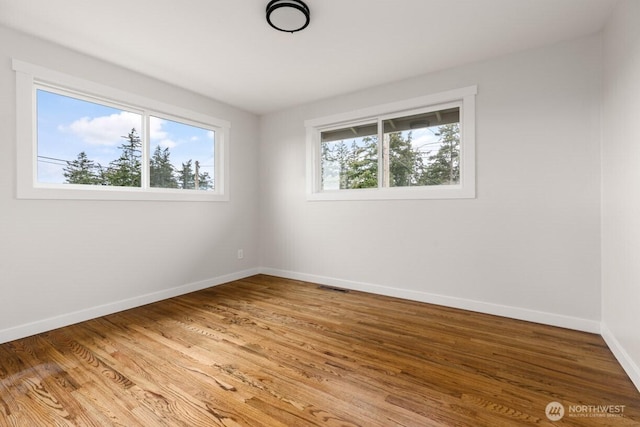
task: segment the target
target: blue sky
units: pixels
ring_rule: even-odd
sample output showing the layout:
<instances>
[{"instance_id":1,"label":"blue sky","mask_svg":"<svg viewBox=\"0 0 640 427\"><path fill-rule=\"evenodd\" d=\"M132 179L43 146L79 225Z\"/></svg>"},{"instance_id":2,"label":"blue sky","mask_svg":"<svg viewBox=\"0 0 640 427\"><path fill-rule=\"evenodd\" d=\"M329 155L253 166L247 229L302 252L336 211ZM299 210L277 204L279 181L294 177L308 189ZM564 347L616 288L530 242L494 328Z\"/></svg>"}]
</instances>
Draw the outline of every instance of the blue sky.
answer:
<instances>
[{"instance_id":1,"label":"blue sky","mask_svg":"<svg viewBox=\"0 0 640 427\"><path fill-rule=\"evenodd\" d=\"M105 167L120 156L119 147L134 127L141 136L142 116L135 113L45 91L38 89L37 96L38 121L37 125L38 139L38 181L45 183L61 183L65 181L63 170L67 161L75 160L80 152L84 151L89 158ZM180 169L182 163L191 160L200 162L202 172L207 172L213 177L214 154L213 149L214 132L210 130L152 116L150 120L150 154L158 145L163 149L168 147L171 154L169 158L176 169Z\"/></svg>"}]
</instances>

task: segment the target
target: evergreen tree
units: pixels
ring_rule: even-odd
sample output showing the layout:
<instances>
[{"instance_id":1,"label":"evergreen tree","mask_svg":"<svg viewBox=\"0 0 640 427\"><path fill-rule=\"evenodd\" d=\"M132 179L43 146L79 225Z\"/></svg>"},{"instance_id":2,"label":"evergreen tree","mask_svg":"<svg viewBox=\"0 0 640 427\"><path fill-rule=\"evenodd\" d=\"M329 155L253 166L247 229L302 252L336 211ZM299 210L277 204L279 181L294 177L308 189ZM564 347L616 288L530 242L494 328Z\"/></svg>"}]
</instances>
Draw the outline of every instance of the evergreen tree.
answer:
<instances>
[{"instance_id":1,"label":"evergreen tree","mask_svg":"<svg viewBox=\"0 0 640 427\"><path fill-rule=\"evenodd\" d=\"M191 158L186 163L182 163L182 169L177 171L177 178L178 188L185 189L196 189L196 172L193 167L193 162ZM209 172L201 172L198 170L198 182L197 189L202 190L207 190L213 187L213 181L208 173ZM196 160L196 170L199 169L199 162Z\"/></svg>"},{"instance_id":2,"label":"evergreen tree","mask_svg":"<svg viewBox=\"0 0 640 427\"><path fill-rule=\"evenodd\" d=\"M439 149L434 154L421 152L419 148L414 147L411 132L404 136L403 132L392 132L385 134L385 147L388 151L388 164L385 164L389 187L400 187L422 185L447 185L460 183L460 131L458 122L438 127ZM343 141L336 144L323 144L321 152L322 156L322 169L323 188L326 180L339 178L339 189L372 188L378 187L378 151L377 136L368 136L357 142L353 142L349 148Z\"/></svg>"},{"instance_id":3,"label":"evergreen tree","mask_svg":"<svg viewBox=\"0 0 640 427\"><path fill-rule=\"evenodd\" d=\"M178 170L177 177L178 187L182 189L195 189L195 175L192 166L192 161L190 158L186 163L182 163L182 169Z\"/></svg>"},{"instance_id":4,"label":"evergreen tree","mask_svg":"<svg viewBox=\"0 0 640 427\"><path fill-rule=\"evenodd\" d=\"M155 149L153 155L150 160L150 187L167 188L178 188L178 182L175 176L175 169L169 160L170 154L168 147L162 150L158 144Z\"/></svg>"},{"instance_id":5,"label":"evergreen tree","mask_svg":"<svg viewBox=\"0 0 640 427\"><path fill-rule=\"evenodd\" d=\"M347 173L354 156L352 152L347 147L343 140L331 147L330 144L322 144L322 165L323 169L322 173L323 185L324 189L324 180L333 177L337 177L339 190L349 188L348 173Z\"/></svg>"},{"instance_id":6,"label":"evergreen tree","mask_svg":"<svg viewBox=\"0 0 640 427\"><path fill-rule=\"evenodd\" d=\"M136 187L141 187L142 143L134 127L127 136L122 137L126 141L119 146L121 153L119 158L111 162L106 169L88 158L84 151L78 154L77 160L67 161L67 165L64 169L64 174L67 183ZM157 145L149 162L150 186L157 188L174 188L208 190L213 188L214 181L207 171L200 171L199 161L195 161L195 171L192 159L182 164L182 168L176 171L170 160L169 148L162 149Z\"/></svg>"},{"instance_id":7,"label":"evergreen tree","mask_svg":"<svg viewBox=\"0 0 640 427\"><path fill-rule=\"evenodd\" d=\"M133 187L141 187L141 141L134 127L127 136L121 137L127 141L119 147L122 151L119 158L111 162L104 175L106 185Z\"/></svg>"},{"instance_id":8,"label":"evergreen tree","mask_svg":"<svg viewBox=\"0 0 640 427\"><path fill-rule=\"evenodd\" d=\"M208 190L213 188L213 181L207 171L199 173L199 184L198 189L203 190Z\"/></svg>"},{"instance_id":9,"label":"evergreen tree","mask_svg":"<svg viewBox=\"0 0 640 427\"><path fill-rule=\"evenodd\" d=\"M365 144L361 146L353 142L351 149L351 154L346 173L346 186L343 188L374 188L378 187L378 158L377 137L366 137L361 141Z\"/></svg>"},{"instance_id":10,"label":"evergreen tree","mask_svg":"<svg viewBox=\"0 0 640 427\"><path fill-rule=\"evenodd\" d=\"M439 133L441 145L437 153L428 157L429 163L421 177L420 182L423 185L445 185L458 184L460 180L460 131L458 123L444 125L439 127Z\"/></svg>"},{"instance_id":11,"label":"evergreen tree","mask_svg":"<svg viewBox=\"0 0 640 427\"><path fill-rule=\"evenodd\" d=\"M412 186L417 185L423 172L424 166L420 151L412 146L412 134L410 131L406 139L403 137L401 132L388 133L389 143L389 184L391 187L398 186Z\"/></svg>"},{"instance_id":12,"label":"evergreen tree","mask_svg":"<svg viewBox=\"0 0 640 427\"><path fill-rule=\"evenodd\" d=\"M97 185L101 184L101 165L96 165L94 161L89 159L84 151L81 151L78 155L76 160L71 161L67 161L67 166L63 169L66 182L72 184L82 184Z\"/></svg>"}]
</instances>

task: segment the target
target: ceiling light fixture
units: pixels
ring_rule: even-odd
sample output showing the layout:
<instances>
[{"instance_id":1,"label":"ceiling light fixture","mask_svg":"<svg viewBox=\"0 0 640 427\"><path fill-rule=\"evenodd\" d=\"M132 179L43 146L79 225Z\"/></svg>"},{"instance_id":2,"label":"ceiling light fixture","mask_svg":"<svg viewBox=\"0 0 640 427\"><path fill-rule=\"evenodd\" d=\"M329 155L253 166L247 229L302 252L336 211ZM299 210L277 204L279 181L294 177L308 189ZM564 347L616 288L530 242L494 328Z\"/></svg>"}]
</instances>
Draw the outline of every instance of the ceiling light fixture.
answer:
<instances>
[{"instance_id":1,"label":"ceiling light fixture","mask_svg":"<svg viewBox=\"0 0 640 427\"><path fill-rule=\"evenodd\" d=\"M268 23L275 29L280 31L293 33L301 30L307 27L310 22L310 11L307 5L302 0L271 0L266 7L266 18Z\"/></svg>"}]
</instances>

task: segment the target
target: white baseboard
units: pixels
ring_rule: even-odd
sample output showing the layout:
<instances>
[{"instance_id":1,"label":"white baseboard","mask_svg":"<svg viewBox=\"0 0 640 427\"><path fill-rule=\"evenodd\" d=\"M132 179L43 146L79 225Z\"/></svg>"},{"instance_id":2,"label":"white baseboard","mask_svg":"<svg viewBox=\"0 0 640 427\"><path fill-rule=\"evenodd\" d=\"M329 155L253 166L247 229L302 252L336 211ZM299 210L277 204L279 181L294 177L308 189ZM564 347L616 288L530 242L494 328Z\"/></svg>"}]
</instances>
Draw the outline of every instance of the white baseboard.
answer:
<instances>
[{"instance_id":1,"label":"white baseboard","mask_svg":"<svg viewBox=\"0 0 640 427\"><path fill-rule=\"evenodd\" d=\"M636 387L640 392L640 367L629 355L604 322L601 322L601 335L612 352L620 364Z\"/></svg>"},{"instance_id":2,"label":"white baseboard","mask_svg":"<svg viewBox=\"0 0 640 427\"><path fill-rule=\"evenodd\" d=\"M40 333L54 329L129 309L196 291L251 276L259 273L259 269L255 268L213 278L135 297L77 311L5 329L0 330L0 343L6 342Z\"/></svg>"},{"instance_id":3,"label":"white baseboard","mask_svg":"<svg viewBox=\"0 0 640 427\"><path fill-rule=\"evenodd\" d=\"M322 276L269 268L261 268L260 272L265 274L354 290L423 302L516 319L581 331L600 334L600 322L593 320L574 317L516 307L502 305L461 298L430 293L389 287Z\"/></svg>"}]
</instances>

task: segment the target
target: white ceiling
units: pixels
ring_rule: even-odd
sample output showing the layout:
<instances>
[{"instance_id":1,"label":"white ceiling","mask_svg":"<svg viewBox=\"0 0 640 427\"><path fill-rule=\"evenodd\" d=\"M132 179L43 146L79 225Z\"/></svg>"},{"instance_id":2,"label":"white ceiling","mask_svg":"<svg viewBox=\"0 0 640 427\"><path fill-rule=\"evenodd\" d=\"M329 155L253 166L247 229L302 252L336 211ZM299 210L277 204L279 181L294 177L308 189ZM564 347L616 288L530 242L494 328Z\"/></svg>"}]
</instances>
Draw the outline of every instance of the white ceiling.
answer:
<instances>
[{"instance_id":1,"label":"white ceiling","mask_svg":"<svg viewBox=\"0 0 640 427\"><path fill-rule=\"evenodd\" d=\"M583 36L599 31L617 0L305 0L311 11L311 25L301 32L292 34L275 31L265 21L265 0L0 0L0 23L5 25L179 86L258 114L271 112L296 105L464 64Z\"/></svg>"}]
</instances>

